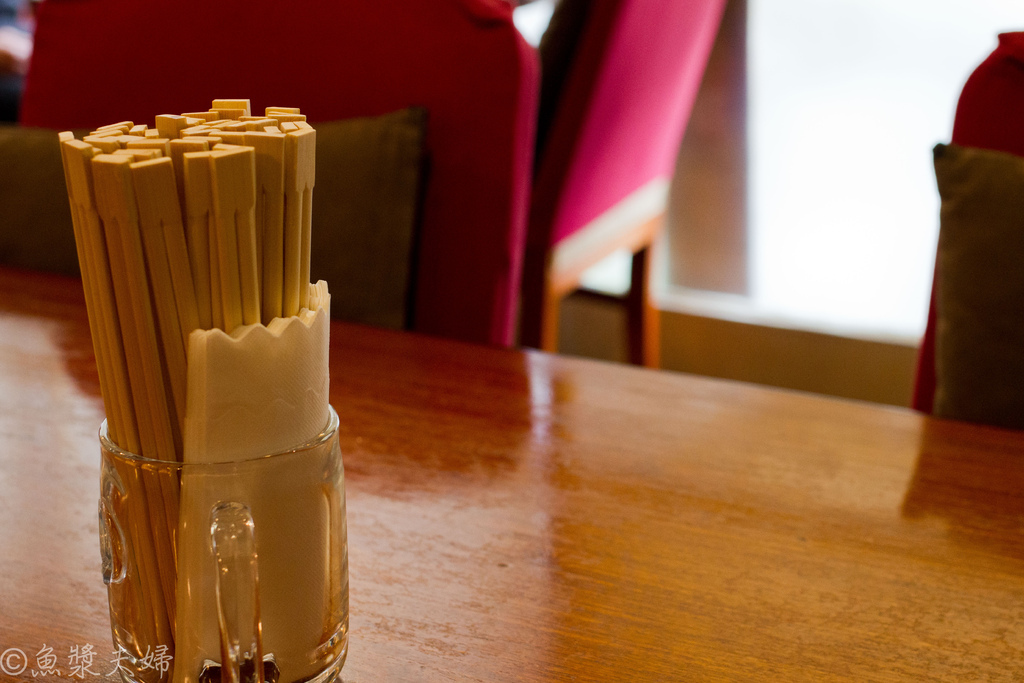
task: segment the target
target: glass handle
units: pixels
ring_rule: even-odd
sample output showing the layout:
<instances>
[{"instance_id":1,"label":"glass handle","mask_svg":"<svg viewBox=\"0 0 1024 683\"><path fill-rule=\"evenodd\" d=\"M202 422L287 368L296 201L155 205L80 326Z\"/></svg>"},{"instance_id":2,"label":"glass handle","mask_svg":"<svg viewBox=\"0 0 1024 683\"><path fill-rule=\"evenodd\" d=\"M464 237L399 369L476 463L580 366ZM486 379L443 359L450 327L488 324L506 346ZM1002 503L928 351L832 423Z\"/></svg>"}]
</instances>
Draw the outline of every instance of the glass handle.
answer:
<instances>
[{"instance_id":1,"label":"glass handle","mask_svg":"<svg viewBox=\"0 0 1024 683\"><path fill-rule=\"evenodd\" d=\"M104 499L100 499L98 512L100 537L101 563L102 576L105 584L117 584L123 582L126 576L125 550L127 546L122 528L117 519Z\"/></svg>"},{"instance_id":2,"label":"glass handle","mask_svg":"<svg viewBox=\"0 0 1024 683\"><path fill-rule=\"evenodd\" d=\"M249 506L233 502L227 502L216 505L211 513L211 537L217 569L216 590L222 658L220 683L265 683L259 603L258 568L254 524Z\"/></svg>"}]
</instances>

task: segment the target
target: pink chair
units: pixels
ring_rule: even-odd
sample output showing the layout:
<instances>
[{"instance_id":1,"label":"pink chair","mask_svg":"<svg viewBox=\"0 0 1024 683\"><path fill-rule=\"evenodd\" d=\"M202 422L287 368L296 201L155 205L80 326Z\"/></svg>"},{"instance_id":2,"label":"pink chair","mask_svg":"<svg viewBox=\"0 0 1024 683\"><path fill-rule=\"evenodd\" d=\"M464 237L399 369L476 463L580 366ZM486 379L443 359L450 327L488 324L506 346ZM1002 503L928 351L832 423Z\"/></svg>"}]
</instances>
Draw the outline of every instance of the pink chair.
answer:
<instances>
[{"instance_id":1,"label":"pink chair","mask_svg":"<svg viewBox=\"0 0 1024 683\"><path fill-rule=\"evenodd\" d=\"M1000 34L998 47L977 68L966 82L958 102L951 142L957 145L1006 152L1024 157L1024 126L1020 125L1024 117L1024 32ZM928 414L932 414L936 387L935 352L936 320L936 289L934 283L926 329L919 351L917 369L911 407ZM936 269L935 282L941 275Z\"/></svg>"},{"instance_id":2,"label":"pink chair","mask_svg":"<svg viewBox=\"0 0 1024 683\"><path fill-rule=\"evenodd\" d=\"M150 123L155 115L207 108L214 97L249 97L255 105L300 106L311 122L380 114L418 104L428 110L427 150L431 169L423 201L412 327L418 331L470 341L506 345L512 343L525 235L539 74L536 56L512 25L510 4L504 0L390 0L280 3L263 0L241 4L216 0L190 9L169 0L141 3L131 0L48 0L40 4L34 53L22 105L23 124L61 129L88 128L124 119Z\"/></svg>"},{"instance_id":3,"label":"pink chair","mask_svg":"<svg viewBox=\"0 0 1024 683\"><path fill-rule=\"evenodd\" d=\"M631 292L627 298L632 362L658 366L658 325L649 290L650 246L663 225L669 179L673 172L679 144L705 68L725 4L724 0L561 0L541 48L544 76L541 105L537 168L533 187L524 271L521 340L526 345L554 351L557 345L559 299L579 286L581 272L618 249L627 248L634 254Z\"/></svg>"}]
</instances>

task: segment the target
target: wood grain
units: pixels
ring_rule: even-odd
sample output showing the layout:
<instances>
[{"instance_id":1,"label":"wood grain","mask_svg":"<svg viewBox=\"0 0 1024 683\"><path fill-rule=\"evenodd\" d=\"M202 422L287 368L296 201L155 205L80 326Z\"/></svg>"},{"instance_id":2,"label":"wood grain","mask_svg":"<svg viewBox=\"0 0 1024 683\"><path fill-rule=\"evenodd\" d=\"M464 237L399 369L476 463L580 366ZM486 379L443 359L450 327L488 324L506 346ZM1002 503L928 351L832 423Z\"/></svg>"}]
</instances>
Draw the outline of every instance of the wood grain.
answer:
<instances>
[{"instance_id":1,"label":"wood grain","mask_svg":"<svg viewBox=\"0 0 1024 683\"><path fill-rule=\"evenodd\" d=\"M916 681L1021 680L1024 634L1017 627L1024 615L1024 434L931 419L907 411L648 370L468 345L336 323L332 329L332 402L339 414L347 477L351 570L351 647L343 678L350 683L386 681ZM0 269L0 548L0 650L18 646L33 655L46 643L60 655L72 644L90 642L103 652L110 648L104 588L99 575L96 522L101 405L80 287L75 281Z\"/></svg>"}]
</instances>

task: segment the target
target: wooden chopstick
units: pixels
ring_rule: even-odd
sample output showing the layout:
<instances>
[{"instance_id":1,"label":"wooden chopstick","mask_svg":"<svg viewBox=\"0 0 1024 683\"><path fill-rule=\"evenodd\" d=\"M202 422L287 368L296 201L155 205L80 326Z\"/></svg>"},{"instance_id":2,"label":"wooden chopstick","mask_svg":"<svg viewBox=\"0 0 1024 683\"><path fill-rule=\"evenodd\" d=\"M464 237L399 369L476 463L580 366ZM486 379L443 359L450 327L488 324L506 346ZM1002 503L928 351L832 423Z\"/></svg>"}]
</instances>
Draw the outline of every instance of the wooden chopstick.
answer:
<instances>
[{"instance_id":1,"label":"wooden chopstick","mask_svg":"<svg viewBox=\"0 0 1024 683\"><path fill-rule=\"evenodd\" d=\"M300 309L308 304L308 242L304 239L308 228L307 219L311 220L311 212L307 216L307 198L311 208L312 188L315 172L315 133L295 130L286 133L285 152L284 225L284 290L281 314L286 317L297 315ZM281 129L286 130L287 123Z\"/></svg>"},{"instance_id":2,"label":"wooden chopstick","mask_svg":"<svg viewBox=\"0 0 1024 683\"><path fill-rule=\"evenodd\" d=\"M221 107L223 108L211 109L222 119L229 119L233 121L236 121L243 116L248 116L248 110L243 108Z\"/></svg>"},{"instance_id":3,"label":"wooden chopstick","mask_svg":"<svg viewBox=\"0 0 1024 683\"><path fill-rule=\"evenodd\" d=\"M217 135L222 143L240 146L245 145L245 136L246 134L244 130L235 130L219 129Z\"/></svg>"},{"instance_id":4,"label":"wooden chopstick","mask_svg":"<svg viewBox=\"0 0 1024 683\"><path fill-rule=\"evenodd\" d=\"M181 138L204 135L211 131L218 130L206 124L196 124L198 125L187 127L179 132Z\"/></svg>"},{"instance_id":5,"label":"wooden chopstick","mask_svg":"<svg viewBox=\"0 0 1024 683\"><path fill-rule=\"evenodd\" d=\"M103 224L114 290L134 402L140 431L141 455L157 459L176 460L176 450L157 342L157 335L150 302L150 290L146 272L130 170L131 158L102 154L94 156L91 164L97 209Z\"/></svg>"},{"instance_id":6,"label":"wooden chopstick","mask_svg":"<svg viewBox=\"0 0 1024 683\"><path fill-rule=\"evenodd\" d=\"M284 188L285 166L285 135L265 132L250 132L245 134L245 143L254 148L256 168L256 228L259 241L258 257L262 267L261 289L262 293L262 323L269 324L274 318L283 316L282 308L284 272Z\"/></svg>"},{"instance_id":7,"label":"wooden chopstick","mask_svg":"<svg viewBox=\"0 0 1024 683\"><path fill-rule=\"evenodd\" d=\"M208 122L219 118L215 111L203 111L201 112L186 112L181 114L181 116L192 119L200 119Z\"/></svg>"},{"instance_id":8,"label":"wooden chopstick","mask_svg":"<svg viewBox=\"0 0 1024 683\"><path fill-rule=\"evenodd\" d=\"M270 126L276 126L278 122L274 119L266 117L242 117L244 118L239 120L245 121L246 131L261 131Z\"/></svg>"},{"instance_id":9,"label":"wooden chopstick","mask_svg":"<svg viewBox=\"0 0 1024 683\"><path fill-rule=\"evenodd\" d=\"M126 144L126 149L155 149L160 151L162 156L170 156L170 138L143 138L136 140L129 140Z\"/></svg>"},{"instance_id":10,"label":"wooden chopstick","mask_svg":"<svg viewBox=\"0 0 1024 683\"><path fill-rule=\"evenodd\" d=\"M213 203L211 169L209 158L212 152L185 152L183 159L185 185L187 238L197 295L197 306L201 313L205 305L203 299L209 301L210 315L209 325L202 325L208 329L212 327L224 330L225 326L221 293L221 284L216 235L213 229Z\"/></svg>"},{"instance_id":11,"label":"wooden chopstick","mask_svg":"<svg viewBox=\"0 0 1024 683\"><path fill-rule=\"evenodd\" d=\"M131 172L139 214L139 228L142 238L163 359L171 391L179 435L183 434L185 420L187 339L192 330L198 326L195 295L180 213L172 160L167 157L131 164Z\"/></svg>"},{"instance_id":12,"label":"wooden chopstick","mask_svg":"<svg viewBox=\"0 0 1024 683\"><path fill-rule=\"evenodd\" d=\"M295 192L295 199L301 202L300 222L299 227L298 282L299 296L298 307L304 308L308 307L308 288L310 276L312 202L312 194L315 182L315 148L316 134L314 129L311 128L287 133L286 138L286 191L291 190Z\"/></svg>"},{"instance_id":13,"label":"wooden chopstick","mask_svg":"<svg viewBox=\"0 0 1024 683\"><path fill-rule=\"evenodd\" d=\"M121 128L130 129L135 125L133 121L127 120L101 126L95 130L102 131L117 128Z\"/></svg>"},{"instance_id":14,"label":"wooden chopstick","mask_svg":"<svg viewBox=\"0 0 1024 683\"><path fill-rule=\"evenodd\" d=\"M132 149L126 148L116 150L111 154L115 155L128 157L133 161L141 161L163 157L162 152L158 149L150 149L136 148Z\"/></svg>"},{"instance_id":15,"label":"wooden chopstick","mask_svg":"<svg viewBox=\"0 0 1024 683\"><path fill-rule=\"evenodd\" d=\"M159 355L143 254L130 168L130 157L100 154L93 157L91 164L97 210L101 219L110 263L114 294L132 389L131 395L139 425L141 455L162 460L177 460L166 390L163 384L163 369ZM143 474L140 468L131 468L150 505L140 502L133 512L150 529L151 537L143 532L144 525L129 525L138 551L142 553L138 568L153 600L151 616L156 642L172 642L171 616L175 582L174 567L161 560L160 548L172 548L173 536L166 513L167 505L160 487Z\"/></svg>"},{"instance_id":16,"label":"wooden chopstick","mask_svg":"<svg viewBox=\"0 0 1024 683\"><path fill-rule=\"evenodd\" d=\"M90 163L97 149L86 143L75 139L69 134L62 134L61 149L66 181L72 208L73 225L86 298L91 331L111 439L133 452L137 452L140 446L125 358L117 317L108 260L93 196Z\"/></svg>"},{"instance_id":17,"label":"wooden chopstick","mask_svg":"<svg viewBox=\"0 0 1024 683\"><path fill-rule=\"evenodd\" d=\"M155 125L160 137L168 139L178 139L181 130L189 126L188 121L185 116L177 115L158 115L155 119Z\"/></svg>"},{"instance_id":18,"label":"wooden chopstick","mask_svg":"<svg viewBox=\"0 0 1024 683\"><path fill-rule=\"evenodd\" d=\"M103 136L91 135L85 137L83 141L97 148L104 153L111 153L121 148L120 144L115 136Z\"/></svg>"},{"instance_id":19,"label":"wooden chopstick","mask_svg":"<svg viewBox=\"0 0 1024 683\"><path fill-rule=\"evenodd\" d=\"M88 134L89 137L107 137L118 136L123 134L127 134L128 128L124 126L120 126L112 128L95 130Z\"/></svg>"},{"instance_id":20,"label":"wooden chopstick","mask_svg":"<svg viewBox=\"0 0 1024 683\"><path fill-rule=\"evenodd\" d=\"M240 116L250 116L251 112L250 99L214 99L211 105L211 111L219 111L224 110L235 111L239 110L243 112ZM221 118L230 118L225 116Z\"/></svg>"},{"instance_id":21,"label":"wooden chopstick","mask_svg":"<svg viewBox=\"0 0 1024 683\"><path fill-rule=\"evenodd\" d=\"M213 326L211 308L209 258L209 246L208 227L204 232L204 236L196 239L192 238L190 226L184 233L195 295L198 328L209 329ZM203 138L189 137L170 141L171 157L174 169L181 215L186 226L192 225L188 220L188 203L186 199L185 162L184 157L185 153L208 151L210 146L209 141ZM197 267L196 262L201 260L201 265Z\"/></svg>"},{"instance_id":22,"label":"wooden chopstick","mask_svg":"<svg viewBox=\"0 0 1024 683\"><path fill-rule=\"evenodd\" d=\"M240 324L256 324L260 322L261 314L255 231L255 161L253 148L222 145L216 145L210 155L214 218L220 262L222 289L221 293L225 312L225 330L229 332Z\"/></svg>"},{"instance_id":23,"label":"wooden chopstick","mask_svg":"<svg viewBox=\"0 0 1024 683\"><path fill-rule=\"evenodd\" d=\"M297 113L288 113L276 111L266 113L267 117L275 119L280 123L293 122L304 122L306 119L305 115Z\"/></svg>"}]
</instances>

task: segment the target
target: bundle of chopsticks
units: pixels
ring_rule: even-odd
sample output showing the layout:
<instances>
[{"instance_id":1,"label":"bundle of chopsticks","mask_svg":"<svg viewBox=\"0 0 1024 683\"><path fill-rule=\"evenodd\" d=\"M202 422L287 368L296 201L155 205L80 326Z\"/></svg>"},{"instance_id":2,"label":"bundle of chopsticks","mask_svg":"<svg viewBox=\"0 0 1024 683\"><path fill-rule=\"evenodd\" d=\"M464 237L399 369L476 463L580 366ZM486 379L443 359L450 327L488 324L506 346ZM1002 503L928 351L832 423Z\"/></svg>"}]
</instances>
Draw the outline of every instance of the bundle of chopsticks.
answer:
<instances>
[{"instance_id":1,"label":"bundle of chopsticks","mask_svg":"<svg viewBox=\"0 0 1024 683\"><path fill-rule=\"evenodd\" d=\"M209 111L157 116L154 128L128 121L103 126L78 141L70 132L59 135L88 312L110 436L121 448L154 459L181 461L185 413L188 338L192 330L220 328L229 334L239 326L270 322L273 318L293 316L308 304L311 208L315 173L315 132L297 108L267 107L264 116L251 116L249 100L214 100Z\"/></svg>"}]
</instances>

